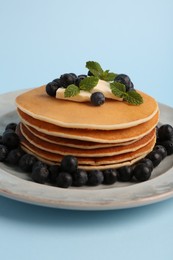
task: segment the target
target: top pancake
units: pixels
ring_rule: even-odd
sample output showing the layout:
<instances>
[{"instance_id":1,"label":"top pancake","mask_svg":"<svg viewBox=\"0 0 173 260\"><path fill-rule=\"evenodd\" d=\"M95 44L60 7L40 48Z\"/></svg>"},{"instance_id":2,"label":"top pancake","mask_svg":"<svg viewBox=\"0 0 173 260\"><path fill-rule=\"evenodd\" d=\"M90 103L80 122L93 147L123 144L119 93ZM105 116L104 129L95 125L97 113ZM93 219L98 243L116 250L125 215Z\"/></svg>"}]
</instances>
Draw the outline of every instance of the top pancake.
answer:
<instances>
[{"instance_id":1,"label":"top pancake","mask_svg":"<svg viewBox=\"0 0 173 260\"><path fill-rule=\"evenodd\" d=\"M158 105L156 101L150 96L144 93L138 91L142 96L144 101L143 104L137 106L128 104L129 103L112 100L106 100L104 105L97 107L93 106L88 102L81 103L70 101L59 100L53 97L48 96L45 90L45 86L40 86L42 87L35 88L20 95L16 99L16 103L19 108L24 112L34 118L59 126L69 128L112 130L129 128L148 121L157 113L158 109Z\"/></svg>"}]
</instances>

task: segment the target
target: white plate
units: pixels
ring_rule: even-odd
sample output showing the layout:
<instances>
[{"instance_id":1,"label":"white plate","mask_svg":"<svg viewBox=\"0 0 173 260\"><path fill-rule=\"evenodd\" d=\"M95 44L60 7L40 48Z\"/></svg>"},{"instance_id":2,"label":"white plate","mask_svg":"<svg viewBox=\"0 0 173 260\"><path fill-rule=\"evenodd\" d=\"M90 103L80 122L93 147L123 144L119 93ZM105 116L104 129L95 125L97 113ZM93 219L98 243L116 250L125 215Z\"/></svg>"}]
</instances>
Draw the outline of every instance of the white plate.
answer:
<instances>
[{"instance_id":1,"label":"white plate","mask_svg":"<svg viewBox=\"0 0 173 260\"><path fill-rule=\"evenodd\" d=\"M151 179L145 182L136 184L128 183L117 183L108 186L102 185L96 187L72 188L64 189L47 185L43 185L31 182L27 174L21 172L17 169L12 168L0 162L0 195L13 199L33 204L51 207L68 209L89 210L104 210L126 208L141 206L153 203L173 197L173 154L164 159L159 166L154 169ZM15 97L22 92L20 91L0 95L0 132L1 134L8 123L19 120L15 111ZM168 123L173 125L173 108L167 106L159 103L161 113L160 118L160 123Z\"/></svg>"}]
</instances>

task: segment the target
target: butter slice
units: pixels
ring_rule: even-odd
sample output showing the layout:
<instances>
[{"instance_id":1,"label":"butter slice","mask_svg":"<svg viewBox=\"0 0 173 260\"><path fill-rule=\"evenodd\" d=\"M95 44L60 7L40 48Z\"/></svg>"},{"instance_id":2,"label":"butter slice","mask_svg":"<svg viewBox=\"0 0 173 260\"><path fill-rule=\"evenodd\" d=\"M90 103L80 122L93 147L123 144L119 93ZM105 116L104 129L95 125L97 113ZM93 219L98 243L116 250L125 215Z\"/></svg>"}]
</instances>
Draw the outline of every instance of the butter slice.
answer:
<instances>
[{"instance_id":1,"label":"butter slice","mask_svg":"<svg viewBox=\"0 0 173 260\"><path fill-rule=\"evenodd\" d=\"M110 83L103 80L99 80L98 84L92 89L91 93L98 92L102 92L106 98L113 99L120 101L124 100L122 99L124 98L120 98L114 95L111 90L110 87Z\"/></svg>"},{"instance_id":2,"label":"butter slice","mask_svg":"<svg viewBox=\"0 0 173 260\"><path fill-rule=\"evenodd\" d=\"M77 96L69 97L64 97L65 88L58 88L56 92L56 97L57 99L61 99L73 101L80 102L85 102L90 101L91 94L97 92L102 92L104 94L105 98L113 99L116 100L121 101L124 99L118 97L113 94L110 88L110 83L103 80L99 80L97 85L91 90L91 92L86 91L82 90L80 90L79 94L75 95Z\"/></svg>"},{"instance_id":3,"label":"butter slice","mask_svg":"<svg viewBox=\"0 0 173 260\"><path fill-rule=\"evenodd\" d=\"M64 97L65 88L59 88L56 92L56 97L57 99L61 99L73 101L80 102L85 102L90 101L90 99L91 93L86 91L80 90L80 93L75 96L71 97Z\"/></svg>"}]
</instances>

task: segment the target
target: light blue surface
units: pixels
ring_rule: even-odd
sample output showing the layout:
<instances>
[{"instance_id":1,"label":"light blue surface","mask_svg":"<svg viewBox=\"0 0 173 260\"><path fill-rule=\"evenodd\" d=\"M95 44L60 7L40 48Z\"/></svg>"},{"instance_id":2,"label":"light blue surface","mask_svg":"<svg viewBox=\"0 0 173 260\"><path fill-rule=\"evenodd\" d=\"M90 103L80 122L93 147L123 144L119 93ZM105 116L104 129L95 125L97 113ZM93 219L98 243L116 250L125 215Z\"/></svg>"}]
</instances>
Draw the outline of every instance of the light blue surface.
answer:
<instances>
[{"instance_id":1,"label":"light blue surface","mask_svg":"<svg viewBox=\"0 0 173 260\"><path fill-rule=\"evenodd\" d=\"M173 106L172 90L173 82L173 38L172 34L173 18L173 0L117 1L110 0L104 1L50 0L21 1L23 0L4 1L0 0L0 93L39 86L48 82L66 72L85 73L84 65L87 60L95 60L101 63L104 68L119 73L129 74L136 87L155 97L158 101ZM103 212L90 212L70 211L39 207L18 202L1 197L0 202L0 255L3 260L21 260L73 259L77 260L94 259L116 259L121 260L142 259L173 260L172 242L173 232L173 198L153 205L131 209Z\"/></svg>"}]
</instances>

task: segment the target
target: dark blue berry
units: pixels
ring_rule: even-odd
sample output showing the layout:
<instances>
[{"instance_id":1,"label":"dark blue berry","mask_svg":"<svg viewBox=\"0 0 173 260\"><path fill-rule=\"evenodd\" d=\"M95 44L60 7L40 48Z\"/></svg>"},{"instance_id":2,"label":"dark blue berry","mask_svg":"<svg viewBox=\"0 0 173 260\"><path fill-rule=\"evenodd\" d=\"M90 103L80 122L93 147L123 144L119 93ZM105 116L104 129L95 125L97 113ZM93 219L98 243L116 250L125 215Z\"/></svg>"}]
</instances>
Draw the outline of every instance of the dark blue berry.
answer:
<instances>
[{"instance_id":1,"label":"dark blue berry","mask_svg":"<svg viewBox=\"0 0 173 260\"><path fill-rule=\"evenodd\" d=\"M77 172L76 172L72 175L73 179L73 186L80 187L84 185L86 185L86 184L88 181L88 176L86 171L84 170L78 169Z\"/></svg>"},{"instance_id":2,"label":"dark blue berry","mask_svg":"<svg viewBox=\"0 0 173 260\"><path fill-rule=\"evenodd\" d=\"M167 152L167 155L169 155L173 154L173 140L167 140L160 143L162 144L160 145L164 146Z\"/></svg>"},{"instance_id":3,"label":"dark blue berry","mask_svg":"<svg viewBox=\"0 0 173 260\"><path fill-rule=\"evenodd\" d=\"M119 74L115 77L114 81L117 82L118 82L125 85L126 87L126 91L130 91L130 90L134 89L134 86L130 79L128 75L124 74Z\"/></svg>"},{"instance_id":4,"label":"dark blue berry","mask_svg":"<svg viewBox=\"0 0 173 260\"><path fill-rule=\"evenodd\" d=\"M50 166L49 167L49 180L51 183L55 183L57 178L60 171L61 170L59 165L52 165Z\"/></svg>"},{"instance_id":5,"label":"dark blue berry","mask_svg":"<svg viewBox=\"0 0 173 260\"><path fill-rule=\"evenodd\" d=\"M104 179L103 184L109 185L114 184L117 180L117 171L114 169L107 169L103 171Z\"/></svg>"},{"instance_id":6,"label":"dark blue berry","mask_svg":"<svg viewBox=\"0 0 173 260\"><path fill-rule=\"evenodd\" d=\"M76 172L77 171L78 163L77 158L71 155L67 155L65 156L64 156L61 162L61 170L65 172L72 173Z\"/></svg>"},{"instance_id":7,"label":"dark blue berry","mask_svg":"<svg viewBox=\"0 0 173 260\"><path fill-rule=\"evenodd\" d=\"M128 166L124 166L122 167L121 167L118 169L117 176L118 181L125 182L131 181L133 173L132 172L132 167Z\"/></svg>"},{"instance_id":8,"label":"dark blue berry","mask_svg":"<svg viewBox=\"0 0 173 260\"><path fill-rule=\"evenodd\" d=\"M28 172L32 171L33 166L37 160L36 157L30 154L26 154L22 156L19 161L19 166L23 171Z\"/></svg>"},{"instance_id":9,"label":"dark blue berry","mask_svg":"<svg viewBox=\"0 0 173 260\"><path fill-rule=\"evenodd\" d=\"M143 163L152 170L150 171L153 171L154 167L152 161L148 158L144 158L140 160L139 163Z\"/></svg>"},{"instance_id":10,"label":"dark blue berry","mask_svg":"<svg viewBox=\"0 0 173 260\"><path fill-rule=\"evenodd\" d=\"M158 166L162 160L163 159L161 153L157 151L154 151L153 149L153 151L149 153L146 157L150 159L152 162L154 167Z\"/></svg>"},{"instance_id":11,"label":"dark blue berry","mask_svg":"<svg viewBox=\"0 0 173 260\"><path fill-rule=\"evenodd\" d=\"M75 83L76 86L79 86L80 82L88 76L86 75L79 75L76 80Z\"/></svg>"},{"instance_id":12,"label":"dark blue berry","mask_svg":"<svg viewBox=\"0 0 173 260\"><path fill-rule=\"evenodd\" d=\"M45 163L39 160L38 161L36 160L37 161L33 164L32 169L32 170L37 167L44 167L48 168L48 165Z\"/></svg>"},{"instance_id":13,"label":"dark blue berry","mask_svg":"<svg viewBox=\"0 0 173 260\"><path fill-rule=\"evenodd\" d=\"M105 97L103 93L99 92L95 92L93 93L92 94L90 100L91 100L91 104L95 106L99 106L103 104L104 104L105 100Z\"/></svg>"},{"instance_id":14,"label":"dark blue berry","mask_svg":"<svg viewBox=\"0 0 173 260\"><path fill-rule=\"evenodd\" d=\"M171 140L173 137L173 128L172 126L168 124L163 124L165 125L160 126L158 130L158 136L160 141Z\"/></svg>"},{"instance_id":15,"label":"dark blue berry","mask_svg":"<svg viewBox=\"0 0 173 260\"><path fill-rule=\"evenodd\" d=\"M90 186L96 186L102 184L104 180L104 176L102 171L98 170L92 170L88 172L88 183L86 183Z\"/></svg>"},{"instance_id":16,"label":"dark blue berry","mask_svg":"<svg viewBox=\"0 0 173 260\"><path fill-rule=\"evenodd\" d=\"M57 177L56 180L56 185L59 187L63 188L67 188L71 186L72 184L72 177L70 173L66 172L60 172Z\"/></svg>"},{"instance_id":17,"label":"dark blue berry","mask_svg":"<svg viewBox=\"0 0 173 260\"><path fill-rule=\"evenodd\" d=\"M9 151L8 150L7 146L0 144L0 162L4 162L5 161Z\"/></svg>"},{"instance_id":18,"label":"dark blue berry","mask_svg":"<svg viewBox=\"0 0 173 260\"><path fill-rule=\"evenodd\" d=\"M46 85L46 91L49 96L55 97L56 96L56 92L59 87L60 87L59 84L58 84L54 81L51 82Z\"/></svg>"},{"instance_id":19,"label":"dark blue berry","mask_svg":"<svg viewBox=\"0 0 173 260\"><path fill-rule=\"evenodd\" d=\"M141 182L146 181L151 177L151 169L144 163L140 163L136 164L136 165L133 170L133 175L137 181Z\"/></svg>"},{"instance_id":20,"label":"dark blue berry","mask_svg":"<svg viewBox=\"0 0 173 260\"><path fill-rule=\"evenodd\" d=\"M17 124L15 123L10 123L6 126L5 130L11 129L11 130L15 131L17 126Z\"/></svg>"},{"instance_id":21,"label":"dark blue berry","mask_svg":"<svg viewBox=\"0 0 173 260\"><path fill-rule=\"evenodd\" d=\"M63 87L63 82L59 79L61 78L57 78L52 81L52 82L56 83L57 87L59 88Z\"/></svg>"},{"instance_id":22,"label":"dark blue berry","mask_svg":"<svg viewBox=\"0 0 173 260\"><path fill-rule=\"evenodd\" d=\"M25 153L21 148L17 148L12 150L8 153L6 160L7 162L8 163L12 165L17 165L20 159Z\"/></svg>"},{"instance_id":23,"label":"dark blue berry","mask_svg":"<svg viewBox=\"0 0 173 260\"><path fill-rule=\"evenodd\" d=\"M2 135L0 135L0 144L2 144Z\"/></svg>"},{"instance_id":24,"label":"dark blue berry","mask_svg":"<svg viewBox=\"0 0 173 260\"><path fill-rule=\"evenodd\" d=\"M167 152L166 148L162 145L156 145L153 150L161 153L163 159L167 156Z\"/></svg>"},{"instance_id":25,"label":"dark blue berry","mask_svg":"<svg viewBox=\"0 0 173 260\"><path fill-rule=\"evenodd\" d=\"M31 176L32 180L38 183L43 184L47 181L49 175L49 171L47 167L41 166L42 167L36 166L38 167L34 167L32 171Z\"/></svg>"},{"instance_id":26,"label":"dark blue berry","mask_svg":"<svg viewBox=\"0 0 173 260\"><path fill-rule=\"evenodd\" d=\"M2 139L2 143L8 147L9 149L13 149L18 147L20 142L19 136L13 131L13 130L10 129L6 130L3 134Z\"/></svg>"},{"instance_id":27,"label":"dark blue berry","mask_svg":"<svg viewBox=\"0 0 173 260\"><path fill-rule=\"evenodd\" d=\"M63 86L66 87L71 84L75 84L75 83L77 79L77 78L76 74L72 73L66 73L60 76L60 80L63 82Z\"/></svg>"}]
</instances>

